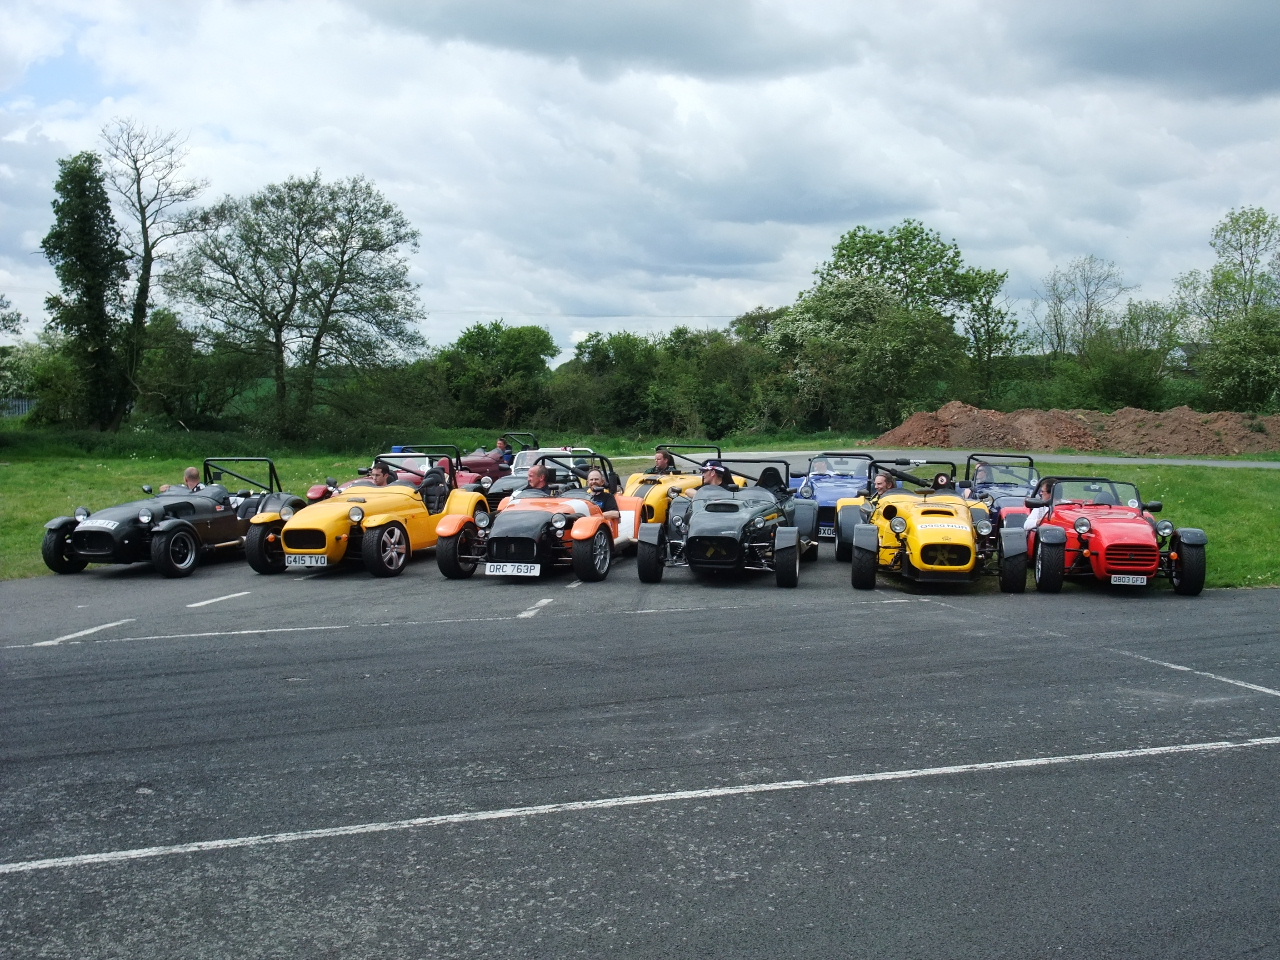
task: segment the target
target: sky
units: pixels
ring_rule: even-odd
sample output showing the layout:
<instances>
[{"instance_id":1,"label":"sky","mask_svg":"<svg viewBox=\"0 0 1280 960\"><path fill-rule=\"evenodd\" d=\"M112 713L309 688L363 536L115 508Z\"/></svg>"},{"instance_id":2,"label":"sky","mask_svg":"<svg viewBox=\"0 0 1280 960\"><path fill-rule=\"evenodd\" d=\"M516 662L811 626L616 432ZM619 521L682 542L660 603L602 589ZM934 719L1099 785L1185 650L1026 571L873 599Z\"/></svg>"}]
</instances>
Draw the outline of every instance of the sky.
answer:
<instances>
[{"instance_id":1,"label":"sky","mask_svg":"<svg viewBox=\"0 0 1280 960\"><path fill-rule=\"evenodd\" d=\"M1257 205L1279 213L1280 5L1255 0L1063 0L1054 4L1001 0L609 0L6 0L0 7L0 289L38 331L54 278L38 247L49 226L57 159L99 146L102 127L119 116L188 138L188 175L209 181L204 202L248 194L294 175L371 178L422 233L410 271L428 315L422 332L437 347L480 320L544 325L565 353L590 331L661 332L678 325L721 326L747 309L793 303L841 235L859 225L885 229L913 217L958 244L968 265L1007 271L1010 303L1025 318L1046 273L1086 254L1113 261L1141 298L1164 298L1178 274L1211 264L1210 231L1232 208Z\"/></svg>"}]
</instances>

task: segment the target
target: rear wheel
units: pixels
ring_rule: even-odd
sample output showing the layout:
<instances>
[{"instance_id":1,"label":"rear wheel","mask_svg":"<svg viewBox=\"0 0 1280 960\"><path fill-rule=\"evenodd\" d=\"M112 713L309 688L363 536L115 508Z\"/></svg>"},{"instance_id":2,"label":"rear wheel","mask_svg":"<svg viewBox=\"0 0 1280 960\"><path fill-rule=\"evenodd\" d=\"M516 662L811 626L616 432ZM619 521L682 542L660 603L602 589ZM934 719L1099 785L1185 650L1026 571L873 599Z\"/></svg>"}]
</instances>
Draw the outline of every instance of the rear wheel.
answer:
<instances>
[{"instance_id":1,"label":"rear wheel","mask_svg":"<svg viewBox=\"0 0 1280 960\"><path fill-rule=\"evenodd\" d=\"M801 547L798 545L777 550L775 554L775 569L776 583L778 587L794 588L798 585L801 556Z\"/></svg>"},{"instance_id":2,"label":"rear wheel","mask_svg":"<svg viewBox=\"0 0 1280 960\"><path fill-rule=\"evenodd\" d=\"M573 570L580 580L588 582L602 581L607 577L612 557L612 539L607 528L602 525L590 539L575 541L573 547Z\"/></svg>"},{"instance_id":3,"label":"rear wheel","mask_svg":"<svg viewBox=\"0 0 1280 960\"><path fill-rule=\"evenodd\" d=\"M1026 584L1027 557L1024 552L1013 556L1001 556L999 562L999 584L1001 592L1010 593L1024 593Z\"/></svg>"},{"instance_id":4,"label":"rear wheel","mask_svg":"<svg viewBox=\"0 0 1280 960\"><path fill-rule=\"evenodd\" d=\"M468 558L474 555L474 547L476 539L476 529L468 524L457 534L439 539L436 554L438 568L445 577L451 579L463 579L471 577L474 573L478 564L475 560Z\"/></svg>"},{"instance_id":5,"label":"rear wheel","mask_svg":"<svg viewBox=\"0 0 1280 960\"><path fill-rule=\"evenodd\" d=\"M73 554L70 539L74 524L55 529L46 530L42 543L41 553L45 563L53 571L60 574L70 574L80 572L87 566L87 562Z\"/></svg>"},{"instance_id":6,"label":"rear wheel","mask_svg":"<svg viewBox=\"0 0 1280 960\"><path fill-rule=\"evenodd\" d=\"M1178 557L1173 563L1171 578L1174 590L1180 595L1189 596L1196 596L1202 591L1206 575L1206 556L1204 546L1180 544L1177 549Z\"/></svg>"},{"instance_id":7,"label":"rear wheel","mask_svg":"<svg viewBox=\"0 0 1280 960\"><path fill-rule=\"evenodd\" d=\"M1037 591L1044 593L1059 593L1064 582L1065 569L1065 544L1046 544L1037 538L1034 573Z\"/></svg>"},{"instance_id":8,"label":"rear wheel","mask_svg":"<svg viewBox=\"0 0 1280 960\"><path fill-rule=\"evenodd\" d=\"M851 548L851 584L854 589L865 590L875 589L876 579L876 567L877 557L875 552L855 547Z\"/></svg>"},{"instance_id":9,"label":"rear wheel","mask_svg":"<svg viewBox=\"0 0 1280 960\"><path fill-rule=\"evenodd\" d=\"M657 544L644 541L639 541L637 545L636 563L639 579L645 583L659 583L662 579L665 566L665 543L661 541Z\"/></svg>"},{"instance_id":10,"label":"rear wheel","mask_svg":"<svg viewBox=\"0 0 1280 960\"><path fill-rule=\"evenodd\" d=\"M199 558L199 544L194 534L187 529L178 529L156 535L152 540L151 553L153 564L166 578L176 578L188 576L194 570Z\"/></svg>"},{"instance_id":11,"label":"rear wheel","mask_svg":"<svg viewBox=\"0 0 1280 960\"><path fill-rule=\"evenodd\" d=\"M245 555L250 567L260 574L274 574L283 572L286 567L285 555L280 537L282 525L252 524L246 537L245 546Z\"/></svg>"},{"instance_id":12,"label":"rear wheel","mask_svg":"<svg viewBox=\"0 0 1280 960\"><path fill-rule=\"evenodd\" d=\"M840 526L837 523L835 531L835 557L838 562L850 562L852 554L852 538L844 540Z\"/></svg>"},{"instance_id":13,"label":"rear wheel","mask_svg":"<svg viewBox=\"0 0 1280 960\"><path fill-rule=\"evenodd\" d=\"M366 530L362 542L362 556L365 566L369 573L376 577L393 577L403 572L409 556L409 542L405 528L395 521L381 526Z\"/></svg>"}]
</instances>

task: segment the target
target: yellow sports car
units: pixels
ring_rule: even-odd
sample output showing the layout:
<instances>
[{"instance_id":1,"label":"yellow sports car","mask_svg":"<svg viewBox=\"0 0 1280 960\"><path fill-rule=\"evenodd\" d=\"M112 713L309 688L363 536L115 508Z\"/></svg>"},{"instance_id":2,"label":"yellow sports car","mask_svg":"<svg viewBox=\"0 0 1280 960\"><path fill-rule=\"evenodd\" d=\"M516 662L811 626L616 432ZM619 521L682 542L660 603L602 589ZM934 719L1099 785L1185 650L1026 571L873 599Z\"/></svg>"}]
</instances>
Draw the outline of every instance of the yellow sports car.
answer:
<instances>
[{"instance_id":1,"label":"yellow sports car","mask_svg":"<svg viewBox=\"0 0 1280 960\"><path fill-rule=\"evenodd\" d=\"M873 461L869 476L883 475L891 485L885 491L837 501L837 558L852 560L851 582L854 589L874 589L877 571L893 573L911 580L930 583L965 582L980 576L998 549L987 507L982 501L965 499L955 486L955 464L944 461L894 461ZM903 470L903 466L930 471L927 480Z\"/></svg>"},{"instance_id":2,"label":"yellow sports car","mask_svg":"<svg viewBox=\"0 0 1280 960\"><path fill-rule=\"evenodd\" d=\"M661 444L655 448L655 461L665 453L666 468L655 467L645 472L630 474L624 486L624 496L639 498L643 501L641 523L666 523L670 499L684 492L690 492L702 485L701 470L703 460L713 458L718 461L724 459L719 446L706 445ZM688 454L675 451L695 451L707 455L700 459Z\"/></svg>"},{"instance_id":3,"label":"yellow sports car","mask_svg":"<svg viewBox=\"0 0 1280 960\"><path fill-rule=\"evenodd\" d=\"M286 508L278 513L261 513L254 517L246 541L246 554L252 567L260 573L275 573L290 569L319 569L347 560L360 559L369 573L380 578L400 575L412 553L436 546L438 524L443 515L457 513L475 517L488 512L482 493L456 489L454 482L458 461L448 453L435 452L440 449L456 452L456 448L415 447L413 453L380 454L373 463L390 467L400 478L383 487L362 480L326 499L295 510Z\"/></svg>"}]
</instances>

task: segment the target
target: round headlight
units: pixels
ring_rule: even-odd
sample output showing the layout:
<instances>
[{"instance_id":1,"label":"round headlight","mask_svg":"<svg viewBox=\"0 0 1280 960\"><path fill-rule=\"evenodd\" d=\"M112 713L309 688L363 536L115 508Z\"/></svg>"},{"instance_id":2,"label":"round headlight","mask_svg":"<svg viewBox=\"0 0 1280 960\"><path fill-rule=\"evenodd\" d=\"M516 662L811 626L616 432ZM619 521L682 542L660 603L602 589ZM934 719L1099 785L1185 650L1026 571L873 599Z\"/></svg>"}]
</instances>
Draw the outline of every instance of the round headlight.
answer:
<instances>
[{"instance_id":1,"label":"round headlight","mask_svg":"<svg viewBox=\"0 0 1280 960\"><path fill-rule=\"evenodd\" d=\"M481 488L487 491L493 484L493 478L488 476L483 476L480 481Z\"/></svg>"},{"instance_id":2,"label":"round headlight","mask_svg":"<svg viewBox=\"0 0 1280 960\"><path fill-rule=\"evenodd\" d=\"M153 513L151 509L145 507L140 509L138 516L139 523L148 524L153 520Z\"/></svg>"},{"instance_id":3,"label":"round headlight","mask_svg":"<svg viewBox=\"0 0 1280 960\"><path fill-rule=\"evenodd\" d=\"M752 522L753 529L758 530L763 529L765 525L765 521L763 517L756 517Z\"/></svg>"},{"instance_id":4,"label":"round headlight","mask_svg":"<svg viewBox=\"0 0 1280 960\"><path fill-rule=\"evenodd\" d=\"M365 516L363 508L358 506L354 506L349 509L348 516L352 523L359 524Z\"/></svg>"},{"instance_id":5,"label":"round headlight","mask_svg":"<svg viewBox=\"0 0 1280 960\"><path fill-rule=\"evenodd\" d=\"M1073 525L1075 532L1079 534L1084 534L1090 532L1091 528L1091 521L1086 517L1078 517L1075 521Z\"/></svg>"},{"instance_id":6,"label":"round headlight","mask_svg":"<svg viewBox=\"0 0 1280 960\"><path fill-rule=\"evenodd\" d=\"M1172 535L1174 531L1174 525L1170 520L1160 520L1156 525L1156 532L1161 537L1168 537Z\"/></svg>"},{"instance_id":7,"label":"round headlight","mask_svg":"<svg viewBox=\"0 0 1280 960\"><path fill-rule=\"evenodd\" d=\"M554 514L551 521L552 525L558 530L564 529L567 524L567 517L563 514Z\"/></svg>"},{"instance_id":8,"label":"round headlight","mask_svg":"<svg viewBox=\"0 0 1280 960\"><path fill-rule=\"evenodd\" d=\"M890 522L890 529L896 534L900 535L906 531L907 527L907 521L902 517L898 516L893 518Z\"/></svg>"},{"instance_id":9,"label":"round headlight","mask_svg":"<svg viewBox=\"0 0 1280 960\"><path fill-rule=\"evenodd\" d=\"M295 515L296 511L295 506L287 504L281 508L280 513L281 518L285 520L289 520Z\"/></svg>"},{"instance_id":10,"label":"round headlight","mask_svg":"<svg viewBox=\"0 0 1280 960\"><path fill-rule=\"evenodd\" d=\"M87 507L81 506L75 509L74 514L75 518L79 521L82 521L86 519L90 516L90 512Z\"/></svg>"},{"instance_id":11,"label":"round headlight","mask_svg":"<svg viewBox=\"0 0 1280 960\"><path fill-rule=\"evenodd\" d=\"M490 514L484 511L477 511L474 518L477 526L481 529L485 529L491 524L491 518Z\"/></svg>"},{"instance_id":12,"label":"round headlight","mask_svg":"<svg viewBox=\"0 0 1280 960\"><path fill-rule=\"evenodd\" d=\"M804 483L798 491L801 498L812 499L814 496L814 489L813 485L809 483Z\"/></svg>"},{"instance_id":13,"label":"round headlight","mask_svg":"<svg viewBox=\"0 0 1280 960\"><path fill-rule=\"evenodd\" d=\"M678 515L672 517L672 525L678 530L683 530L685 525L685 521L683 517Z\"/></svg>"},{"instance_id":14,"label":"round headlight","mask_svg":"<svg viewBox=\"0 0 1280 960\"><path fill-rule=\"evenodd\" d=\"M990 535L993 528L991 522L988 520L984 519L978 521L975 525L975 529L978 535L985 537Z\"/></svg>"}]
</instances>

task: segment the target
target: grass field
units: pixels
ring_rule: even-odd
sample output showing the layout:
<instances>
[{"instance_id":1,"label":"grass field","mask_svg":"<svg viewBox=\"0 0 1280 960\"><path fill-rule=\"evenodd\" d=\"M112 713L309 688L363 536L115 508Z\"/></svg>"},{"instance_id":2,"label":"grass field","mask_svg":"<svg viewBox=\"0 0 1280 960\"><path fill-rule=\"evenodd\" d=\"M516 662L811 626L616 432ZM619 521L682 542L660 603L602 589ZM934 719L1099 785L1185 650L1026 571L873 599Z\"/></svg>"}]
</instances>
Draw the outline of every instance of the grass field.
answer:
<instances>
[{"instance_id":1,"label":"grass field","mask_svg":"<svg viewBox=\"0 0 1280 960\"><path fill-rule=\"evenodd\" d=\"M1190 466L1062 464L1044 467L1073 475L1100 475L1136 483L1145 499L1164 501L1163 517L1179 525L1205 528L1209 539L1208 587L1280 586L1280 471ZM64 457L47 456L0 463L0 580L48 574L39 554L44 522L58 515L69 515L81 504L94 510L143 497L140 485L178 482L191 459ZM328 475L347 479L368 462L368 456L282 457L276 464L285 488L299 494ZM624 475L643 460L628 458L617 465Z\"/></svg>"}]
</instances>

